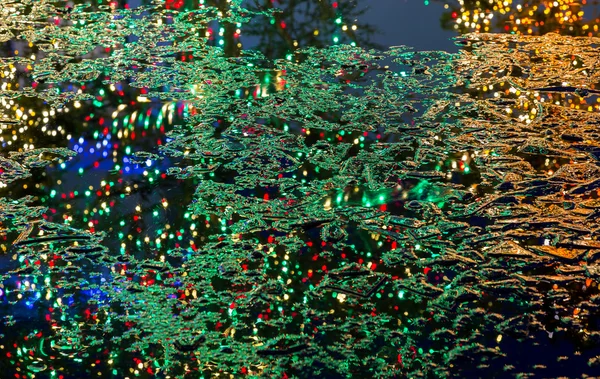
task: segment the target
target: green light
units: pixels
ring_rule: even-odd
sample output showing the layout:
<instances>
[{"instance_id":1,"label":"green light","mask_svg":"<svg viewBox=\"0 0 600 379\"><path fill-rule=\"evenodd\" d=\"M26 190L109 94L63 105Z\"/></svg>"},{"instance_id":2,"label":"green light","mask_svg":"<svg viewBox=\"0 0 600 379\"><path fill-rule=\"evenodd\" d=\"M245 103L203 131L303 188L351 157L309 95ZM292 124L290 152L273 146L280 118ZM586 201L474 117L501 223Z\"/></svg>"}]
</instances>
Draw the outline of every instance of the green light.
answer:
<instances>
[{"instance_id":1,"label":"green light","mask_svg":"<svg viewBox=\"0 0 600 379\"><path fill-rule=\"evenodd\" d=\"M336 24L341 24L342 23L342 19L340 18L338 18L335 20Z\"/></svg>"}]
</instances>

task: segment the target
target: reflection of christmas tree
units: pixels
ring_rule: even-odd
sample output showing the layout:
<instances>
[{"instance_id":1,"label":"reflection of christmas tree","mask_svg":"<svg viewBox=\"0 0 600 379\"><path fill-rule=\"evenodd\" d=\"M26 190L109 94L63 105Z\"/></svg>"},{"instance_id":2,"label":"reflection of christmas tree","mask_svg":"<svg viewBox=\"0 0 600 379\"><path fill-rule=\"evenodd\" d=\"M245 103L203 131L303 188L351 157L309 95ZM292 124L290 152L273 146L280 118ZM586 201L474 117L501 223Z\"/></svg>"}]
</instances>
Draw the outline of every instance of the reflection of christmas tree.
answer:
<instances>
[{"instance_id":1,"label":"reflection of christmas tree","mask_svg":"<svg viewBox=\"0 0 600 379\"><path fill-rule=\"evenodd\" d=\"M264 28L265 23L258 19L246 27L246 34L260 37L259 49L269 56L282 56L300 47L314 46L321 47L339 43L346 43L370 47L376 47L368 41L370 36L376 32L376 27L369 25L357 23L356 19L364 13L366 9L358 9L356 0L348 1L332 1L295 0L275 2L268 0L257 0L258 9L271 11L272 15L267 25L272 25L272 28Z\"/></svg>"},{"instance_id":2,"label":"reflection of christmas tree","mask_svg":"<svg viewBox=\"0 0 600 379\"><path fill-rule=\"evenodd\" d=\"M443 28L453 30L462 33L467 33L475 31L482 32L509 32L513 34L538 35L554 32L564 35L581 36L591 36L597 34L598 28L598 20L584 21L584 6L588 3L584 0L536 0L532 1L506 0L477 1L473 0L458 0L445 3L444 7L449 10L441 17L441 24Z\"/></svg>"},{"instance_id":3,"label":"reflection of christmas tree","mask_svg":"<svg viewBox=\"0 0 600 379\"><path fill-rule=\"evenodd\" d=\"M345 1L333 1L295 0L283 1L257 0L247 5L250 10L262 16L255 18L241 29L241 25L228 22L222 22L215 28L209 28L204 31L206 35L214 44L223 46L228 55L238 55L242 46L240 39L241 34L259 38L258 49L268 56L284 56L298 48L311 46L322 47L333 44L344 43L372 47L376 46L368 41L370 36L376 32L376 28L370 25L356 23L356 19L366 11L357 8L357 0ZM231 11L232 3L224 0L167 0L166 8L177 9L200 9L204 7L214 7L225 15Z\"/></svg>"},{"instance_id":4,"label":"reflection of christmas tree","mask_svg":"<svg viewBox=\"0 0 600 379\"><path fill-rule=\"evenodd\" d=\"M256 0L252 2L242 2L242 7L246 7L245 11L252 16L252 22L243 26L239 23L227 21L227 16L232 13L240 14L239 2L223 0L164 0L164 9L175 12L212 9L219 22L211 22L207 25L196 25L199 37L206 38L209 45L222 46L228 56L238 56L242 48L241 39L245 36L259 38L258 50L271 57L283 57L299 48L312 46L323 47L335 44L349 44L375 48L379 46L368 41L377 30L375 26L359 23L357 19L367 10L358 8L357 0L332 1L300 0ZM131 8L130 0L111 0L107 3L114 10ZM149 5L154 2L147 0L141 0L141 5ZM98 8L103 4L90 3L91 8ZM78 0L74 4L84 4L88 1Z\"/></svg>"}]
</instances>

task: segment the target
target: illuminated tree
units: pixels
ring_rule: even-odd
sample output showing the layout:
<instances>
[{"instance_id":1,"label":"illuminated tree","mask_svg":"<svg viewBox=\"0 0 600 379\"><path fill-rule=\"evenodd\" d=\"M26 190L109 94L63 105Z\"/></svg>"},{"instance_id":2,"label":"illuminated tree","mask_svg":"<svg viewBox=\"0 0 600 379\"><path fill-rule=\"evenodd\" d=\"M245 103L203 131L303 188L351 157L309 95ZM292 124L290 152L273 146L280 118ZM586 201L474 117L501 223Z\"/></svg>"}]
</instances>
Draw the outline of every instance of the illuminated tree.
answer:
<instances>
[{"instance_id":1,"label":"illuminated tree","mask_svg":"<svg viewBox=\"0 0 600 379\"><path fill-rule=\"evenodd\" d=\"M505 1L497 0L490 1L468 0L449 1L444 1L444 7L449 10L444 13L440 21L443 28L463 33L467 33L475 31L482 32L506 32L514 34L535 35L541 35L552 32L564 35L579 36L591 36L597 34L599 19L587 21L584 18L584 11L583 6L587 1L573 0L539 0L531 1L509 0Z\"/></svg>"}]
</instances>

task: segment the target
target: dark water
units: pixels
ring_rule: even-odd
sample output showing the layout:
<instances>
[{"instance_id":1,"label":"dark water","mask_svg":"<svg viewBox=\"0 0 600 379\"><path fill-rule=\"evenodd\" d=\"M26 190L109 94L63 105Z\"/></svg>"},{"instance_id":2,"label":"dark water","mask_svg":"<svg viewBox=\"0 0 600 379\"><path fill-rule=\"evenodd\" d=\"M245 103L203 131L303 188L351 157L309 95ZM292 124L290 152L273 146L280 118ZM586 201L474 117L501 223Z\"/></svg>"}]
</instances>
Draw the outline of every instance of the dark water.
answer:
<instances>
[{"instance_id":1,"label":"dark water","mask_svg":"<svg viewBox=\"0 0 600 379\"><path fill-rule=\"evenodd\" d=\"M599 275L600 139L597 5L590 1L421 2L237 1L82 1L10 0L0 3L0 369L0 378L239 378L406 378L597 377L600 373Z\"/></svg>"}]
</instances>

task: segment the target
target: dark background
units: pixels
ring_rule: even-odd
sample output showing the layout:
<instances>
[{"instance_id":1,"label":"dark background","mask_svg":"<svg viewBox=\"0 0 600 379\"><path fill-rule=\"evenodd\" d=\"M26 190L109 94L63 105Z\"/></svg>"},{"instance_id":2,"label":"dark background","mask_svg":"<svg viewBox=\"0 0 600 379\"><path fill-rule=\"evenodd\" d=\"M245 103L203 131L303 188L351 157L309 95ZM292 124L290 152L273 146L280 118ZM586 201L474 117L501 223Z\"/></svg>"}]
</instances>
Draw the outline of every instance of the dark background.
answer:
<instances>
[{"instance_id":1,"label":"dark background","mask_svg":"<svg viewBox=\"0 0 600 379\"><path fill-rule=\"evenodd\" d=\"M385 46L404 45L413 47L417 50L431 50L458 51L451 38L457 36L455 32L441 29L440 19L444 11L443 3L433 3L426 6L422 0L376 0L362 3L368 4L368 11L360 21L377 26L382 33L373 37L373 41Z\"/></svg>"},{"instance_id":2,"label":"dark background","mask_svg":"<svg viewBox=\"0 0 600 379\"><path fill-rule=\"evenodd\" d=\"M445 10L442 3L436 2L425 5L424 0L358 0L359 8L366 8L367 12L357 20L361 23L373 25L381 32L371 37L371 41L385 47L401 45L411 46L417 50L440 50L456 52L457 48L450 39L456 35L455 31L443 30L440 24L440 19ZM256 43L257 39L246 35L241 37L245 48L253 48ZM132 7L140 6L140 0L130 0L126 2Z\"/></svg>"}]
</instances>

